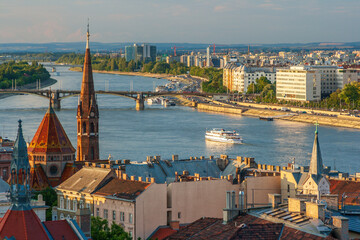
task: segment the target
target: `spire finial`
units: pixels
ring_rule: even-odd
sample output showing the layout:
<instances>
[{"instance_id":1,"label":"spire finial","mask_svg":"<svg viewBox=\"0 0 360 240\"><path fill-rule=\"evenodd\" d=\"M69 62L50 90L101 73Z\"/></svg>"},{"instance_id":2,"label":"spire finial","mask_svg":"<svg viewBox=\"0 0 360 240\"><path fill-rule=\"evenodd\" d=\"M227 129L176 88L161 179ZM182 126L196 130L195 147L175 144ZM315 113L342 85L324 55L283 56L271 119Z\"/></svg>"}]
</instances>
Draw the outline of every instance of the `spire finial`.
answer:
<instances>
[{"instance_id":1,"label":"spire finial","mask_svg":"<svg viewBox=\"0 0 360 240\"><path fill-rule=\"evenodd\" d=\"M90 48L89 47L89 39L90 35L89 30L89 19L88 17L87 30L87 38L86 49Z\"/></svg>"},{"instance_id":2,"label":"spire finial","mask_svg":"<svg viewBox=\"0 0 360 240\"><path fill-rule=\"evenodd\" d=\"M19 128L22 128L22 120L20 118L18 121L19 124L18 125Z\"/></svg>"},{"instance_id":3,"label":"spire finial","mask_svg":"<svg viewBox=\"0 0 360 240\"><path fill-rule=\"evenodd\" d=\"M316 127L315 133L317 134L318 132L318 127L319 125L317 120L315 124L314 124Z\"/></svg>"}]
</instances>

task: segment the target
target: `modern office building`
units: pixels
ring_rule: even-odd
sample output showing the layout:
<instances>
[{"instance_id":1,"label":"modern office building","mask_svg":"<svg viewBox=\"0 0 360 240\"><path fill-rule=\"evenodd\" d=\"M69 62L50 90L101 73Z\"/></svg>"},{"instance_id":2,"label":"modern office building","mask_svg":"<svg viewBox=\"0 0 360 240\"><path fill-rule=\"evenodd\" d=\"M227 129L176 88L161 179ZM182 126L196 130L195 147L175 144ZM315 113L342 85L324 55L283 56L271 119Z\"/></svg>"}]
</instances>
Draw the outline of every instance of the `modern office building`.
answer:
<instances>
[{"instance_id":1,"label":"modern office building","mask_svg":"<svg viewBox=\"0 0 360 240\"><path fill-rule=\"evenodd\" d=\"M126 61L132 61L130 60L139 61L149 62L151 61L155 62L156 60L156 46L145 44L139 45L135 44L132 46L126 46L125 49L125 55Z\"/></svg>"},{"instance_id":2,"label":"modern office building","mask_svg":"<svg viewBox=\"0 0 360 240\"><path fill-rule=\"evenodd\" d=\"M321 100L321 75L318 71L307 66L293 66L288 69L278 69L276 73L276 96L278 100L306 101L317 101Z\"/></svg>"}]
</instances>

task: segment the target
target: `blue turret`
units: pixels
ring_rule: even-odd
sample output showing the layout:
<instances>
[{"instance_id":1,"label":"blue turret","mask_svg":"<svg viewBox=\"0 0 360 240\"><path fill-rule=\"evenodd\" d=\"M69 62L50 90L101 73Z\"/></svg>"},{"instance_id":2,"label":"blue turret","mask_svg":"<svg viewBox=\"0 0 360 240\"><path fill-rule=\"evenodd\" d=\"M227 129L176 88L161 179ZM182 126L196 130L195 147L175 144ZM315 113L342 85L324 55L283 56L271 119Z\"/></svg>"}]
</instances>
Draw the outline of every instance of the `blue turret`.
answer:
<instances>
[{"instance_id":1,"label":"blue turret","mask_svg":"<svg viewBox=\"0 0 360 240\"><path fill-rule=\"evenodd\" d=\"M18 132L17 139L16 139L12 156L12 161L10 167L11 174L10 187L10 199L13 205L13 208L17 208L18 210L23 209L30 208L30 194L31 196L30 187L30 167L28 159L27 148L26 143L23 136L22 129L21 120L19 120Z\"/></svg>"}]
</instances>

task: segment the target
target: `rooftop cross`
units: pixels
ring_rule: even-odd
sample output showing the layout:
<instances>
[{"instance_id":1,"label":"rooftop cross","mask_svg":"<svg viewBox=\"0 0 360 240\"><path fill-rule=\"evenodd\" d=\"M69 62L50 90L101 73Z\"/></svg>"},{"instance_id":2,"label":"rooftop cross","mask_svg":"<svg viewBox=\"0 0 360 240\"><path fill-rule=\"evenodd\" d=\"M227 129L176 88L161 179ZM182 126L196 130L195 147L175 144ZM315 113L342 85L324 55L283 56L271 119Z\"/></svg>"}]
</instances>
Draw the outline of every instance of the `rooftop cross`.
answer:
<instances>
[{"instance_id":1,"label":"rooftop cross","mask_svg":"<svg viewBox=\"0 0 360 240\"><path fill-rule=\"evenodd\" d=\"M316 127L315 133L318 133L318 127L319 125L317 120L315 124L314 124Z\"/></svg>"}]
</instances>

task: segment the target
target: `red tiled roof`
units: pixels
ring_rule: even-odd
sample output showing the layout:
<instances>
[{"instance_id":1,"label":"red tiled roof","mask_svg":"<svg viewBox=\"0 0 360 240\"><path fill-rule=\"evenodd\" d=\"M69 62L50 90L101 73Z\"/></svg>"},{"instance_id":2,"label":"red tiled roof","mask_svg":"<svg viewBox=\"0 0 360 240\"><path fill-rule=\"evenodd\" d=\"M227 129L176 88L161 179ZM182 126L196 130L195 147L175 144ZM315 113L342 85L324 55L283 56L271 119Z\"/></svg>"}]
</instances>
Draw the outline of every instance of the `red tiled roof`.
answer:
<instances>
[{"instance_id":1,"label":"red tiled roof","mask_svg":"<svg viewBox=\"0 0 360 240\"><path fill-rule=\"evenodd\" d=\"M28 152L31 154L38 153L66 153L71 154L75 153L75 150L67 136L62 126L53 109L50 106L49 109L46 113L41 123L28 148Z\"/></svg>"},{"instance_id":2,"label":"red tiled roof","mask_svg":"<svg viewBox=\"0 0 360 240\"><path fill-rule=\"evenodd\" d=\"M134 199L144 191L151 183L148 183L136 181L124 180L116 178L114 178L108 183L97 191L96 190L95 194L104 195L104 196L111 195L121 198L130 199Z\"/></svg>"},{"instance_id":3,"label":"red tiled roof","mask_svg":"<svg viewBox=\"0 0 360 240\"><path fill-rule=\"evenodd\" d=\"M166 228L160 228L151 236L150 240L162 240L171 235L177 232L177 230L174 230L169 227L164 227Z\"/></svg>"},{"instance_id":4,"label":"red tiled roof","mask_svg":"<svg viewBox=\"0 0 360 240\"><path fill-rule=\"evenodd\" d=\"M37 190L42 190L50 186L49 185L48 179L43 169L40 164L35 164L33 168L30 169L30 185L32 189Z\"/></svg>"},{"instance_id":5,"label":"red tiled roof","mask_svg":"<svg viewBox=\"0 0 360 240\"><path fill-rule=\"evenodd\" d=\"M281 223L273 223L269 221L249 215L243 215L226 224L223 224L223 220L219 218L202 218L188 225L182 229L166 238L169 240L192 239L207 240L224 240L229 239L233 240L238 239L288 239L311 239L318 240L326 238L314 235L295 229L285 226ZM328 237L325 239L332 239L332 237Z\"/></svg>"},{"instance_id":6,"label":"red tiled roof","mask_svg":"<svg viewBox=\"0 0 360 240\"><path fill-rule=\"evenodd\" d=\"M71 240L75 240L79 239L78 237L73 230L66 220L60 220L56 221L45 221L44 224L52 237L54 238L52 239Z\"/></svg>"},{"instance_id":7,"label":"red tiled roof","mask_svg":"<svg viewBox=\"0 0 360 240\"><path fill-rule=\"evenodd\" d=\"M6 213L3 218L0 222L0 238L2 239L6 237L11 238L9 237L14 237L15 239L32 240L32 239L36 240L43 239L45 240L49 238L45 230L42 225L40 220L32 209L19 211L20 210L13 210L9 209Z\"/></svg>"},{"instance_id":8,"label":"red tiled roof","mask_svg":"<svg viewBox=\"0 0 360 240\"><path fill-rule=\"evenodd\" d=\"M330 193L333 194L338 194L339 196L338 200L340 204L342 200L342 194L345 193L348 197L349 198L345 198L345 204L348 205L360 205L360 201L357 197L360 193L360 182L351 181L347 180L341 180L329 179L330 185ZM356 197L351 197L353 195Z\"/></svg>"}]
</instances>

